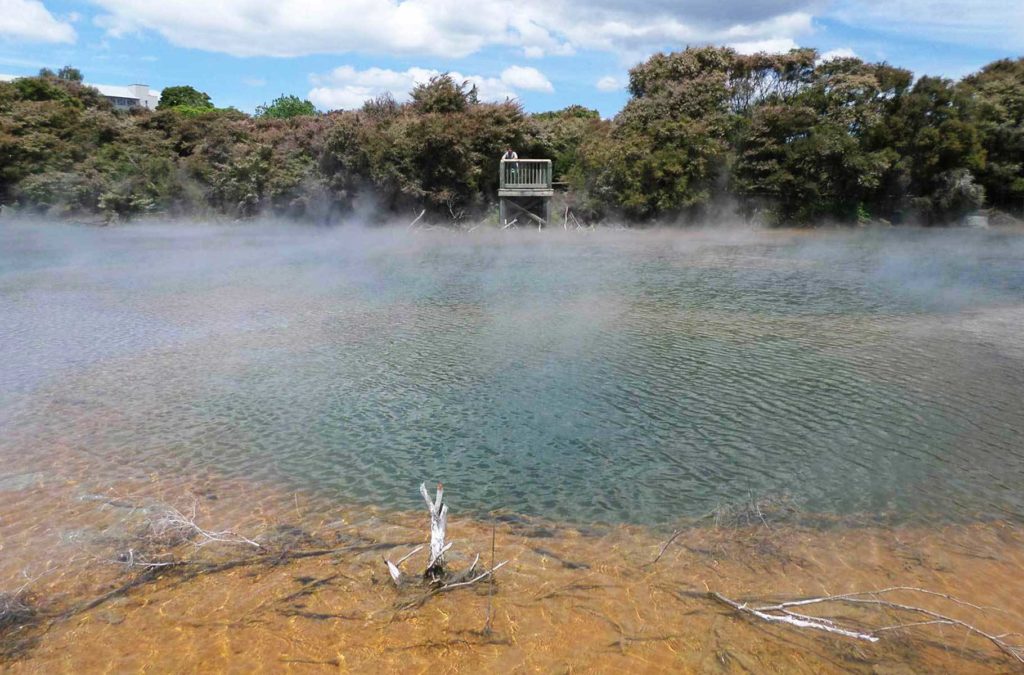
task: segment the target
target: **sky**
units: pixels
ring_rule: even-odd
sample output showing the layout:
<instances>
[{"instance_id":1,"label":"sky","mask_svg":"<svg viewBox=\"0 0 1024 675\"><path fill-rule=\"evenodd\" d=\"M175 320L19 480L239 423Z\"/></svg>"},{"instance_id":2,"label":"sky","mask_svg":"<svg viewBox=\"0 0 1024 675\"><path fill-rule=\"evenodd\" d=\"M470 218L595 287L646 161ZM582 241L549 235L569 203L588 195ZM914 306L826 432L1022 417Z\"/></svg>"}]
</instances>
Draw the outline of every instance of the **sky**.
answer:
<instances>
[{"instance_id":1,"label":"sky","mask_svg":"<svg viewBox=\"0 0 1024 675\"><path fill-rule=\"evenodd\" d=\"M443 71L475 84L484 100L517 99L531 112L559 109L577 102L611 117L627 102L628 69L654 53L705 44L728 45L740 51L784 51L794 47L815 47L825 56L854 55L868 61L885 61L924 74L959 78L998 58L1024 56L1024 0L568 0L108 0L0 0L0 74L33 75L42 67L76 66L90 83L122 85L143 82L155 89L187 83L209 93L217 106L233 106L248 112L284 93L310 99L322 110L359 107L365 99L389 92L402 101L415 84Z\"/></svg>"}]
</instances>

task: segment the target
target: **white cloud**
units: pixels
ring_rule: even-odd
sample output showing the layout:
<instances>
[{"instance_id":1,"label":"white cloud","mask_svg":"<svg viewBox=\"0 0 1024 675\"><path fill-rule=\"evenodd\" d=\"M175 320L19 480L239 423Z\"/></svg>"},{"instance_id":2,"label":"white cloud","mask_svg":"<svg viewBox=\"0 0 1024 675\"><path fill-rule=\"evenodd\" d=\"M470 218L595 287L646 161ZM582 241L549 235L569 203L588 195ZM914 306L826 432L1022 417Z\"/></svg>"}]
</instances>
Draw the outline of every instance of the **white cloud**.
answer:
<instances>
[{"instance_id":1,"label":"white cloud","mask_svg":"<svg viewBox=\"0 0 1024 675\"><path fill-rule=\"evenodd\" d=\"M608 92L615 91L621 89L623 85L619 78L612 76L604 76L597 81L595 86L599 91Z\"/></svg>"},{"instance_id":2,"label":"white cloud","mask_svg":"<svg viewBox=\"0 0 1024 675\"><path fill-rule=\"evenodd\" d=\"M910 35L958 44L1016 51L1024 50L1024 3L1019 0L973 0L969 2L946 0L888 0L881 2L874 0L835 0L829 15L851 25L867 27L900 35Z\"/></svg>"},{"instance_id":3,"label":"white cloud","mask_svg":"<svg viewBox=\"0 0 1024 675\"><path fill-rule=\"evenodd\" d=\"M903 35L1017 52L1024 50L1024 2L1018 0L780 0L475 0L469 9L462 0L177 0L168 3L149 0L91 0L101 8L96 20L112 37L138 31L156 31L175 45L242 56L295 56L311 54L361 53L462 58L491 46L512 47L528 59L593 50L614 52L625 63L645 58L654 50L679 49L689 44L729 44L742 51L781 51L806 42L815 31L815 19L826 18L873 30L890 32L895 40ZM0 0L0 8L32 8L41 18L32 29L58 41L74 39L71 27L54 19L38 0ZM0 10L0 22L18 23L23 34L26 11Z\"/></svg>"},{"instance_id":4,"label":"white cloud","mask_svg":"<svg viewBox=\"0 0 1024 675\"><path fill-rule=\"evenodd\" d=\"M461 0L178 0L169 3L146 0L93 0L105 11L96 21L115 37L139 30L154 30L176 45L243 56L263 55L278 56L351 52L431 55L452 58L463 57L493 45L519 48L526 58L572 54L581 48L614 51L626 60L642 58L657 49L680 48L688 44L794 40L812 31L810 8L818 6L819 0L651 0L640 4L629 0L476 0L470 12Z\"/></svg>"},{"instance_id":5,"label":"white cloud","mask_svg":"<svg viewBox=\"0 0 1024 675\"><path fill-rule=\"evenodd\" d=\"M415 67L402 71L378 68L360 70L348 65L336 68L328 74L313 77L314 88L308 93L308 99L322 109L351 109L360 107L367 100L389 93L398 101L407 101L411 90L417 85L428 82L431 77L441 75L441 71ZM449 72L450 76L457 82L465 81L477 87L479 98L484 101L500 101L517 97L516 90L553 91L553 87L547 78L535 68L516 66L510 66L498 78Z\"/></svg>"},{"instance_id":6,"label":"white cloud","mask_svg":"<svg viewBox=\"0 0 1024 675\"><path fill-rule=\"evenodd\" d=\"M408 100L408 94L415 85L427 82L437 71L419 68L411 68L402 72L387 69L373 68L359 70L347 65L336 68L325 76L314 76L313 80L316 85L308 94L308 99L322 109L347 109L358 108L367 100L389 92L398 101Z\"/></svg>"},{"instance_id":7,"label":"white cloud","mask_svg":"<svg viewBox=\"0 0 1024 675\"><path fill-rule=\"evenodd\" d=\"M513 99L517 97L516 93L513 88L498 78L475 75L464 76L456 72L453 72L449 74L458 82L463 81L467 81L476 86L479 98L483 101L503 101L507 99Z\"/></svg>"},{"instance_id":8,"label":"white cloud","mask_svg":"<svg viewBox=\"0 0 1024 675\"><path fill-rule=\"evenodd\" d=\"M752 54L763 52L773 54L784 53L799 46L792 39L786 38L780 38L776 39L772 39L730 43L729 46L742 54Z\"/></svg>"},{"instance_id":9,"label":"white cloud","mask_svg":"<svg viewBox=\"0 0 1024 675\"><path fill-rule=\"evenodd\" d=\"M242 79L243 84L253 87L262 87L267 84L267 80L263 78L255 77L246 77Z\"/></svg>"},{"instance_id":10,"label":"white cloud","mask_svg":"<svg viewBox=\"0 0 1024 675\"><path fill-rule=\"evenodd\" d=\"M843 47L830 50L820 54L819 61L822 62L842 58L858 58L856 52L852 49L848 47Z\"/></svg>"},{"instance_id":11,"label":"white cloud","mask_svg":"<svg viewBox=\"0 0 1024 675\"><path fill-rule=\"evenodd\" d=\"M513 88L523 90L546 92L553 92L554 88L551 82L538 70L532 67L514 66L510 66L501 73L500 80L505 84Z\"/></svg>"},{"instance_id":12,"label":"white cloud","mask_svg":"<svg viewBox=\"0 0 1024 675\"><path fill-rule=\"evenodd\" d=\"M263 55L284 57L318 53L339 53L355 51L464 56L477 51L489 42L504 42L503 36L508 32L508 18L496 0L485 0L481 11L468 12L458 0L262 0L177 0L173 2L153 2L149 0L95 0L107 13L97 19L115 37L143 29L154 30L176 45L243 56Z\"/></svg>"},{"instance_id":13,"label":"white cloud","mask_svg":"<svg viewBox=\"0 0 1024 675\"><path fill-rule=\"evenodd\" d=\"M76 33L70 23L56 19L39 0L0 0L0 38L53 43L73 43L76 39Z\"/></svg>"}]
</instances>

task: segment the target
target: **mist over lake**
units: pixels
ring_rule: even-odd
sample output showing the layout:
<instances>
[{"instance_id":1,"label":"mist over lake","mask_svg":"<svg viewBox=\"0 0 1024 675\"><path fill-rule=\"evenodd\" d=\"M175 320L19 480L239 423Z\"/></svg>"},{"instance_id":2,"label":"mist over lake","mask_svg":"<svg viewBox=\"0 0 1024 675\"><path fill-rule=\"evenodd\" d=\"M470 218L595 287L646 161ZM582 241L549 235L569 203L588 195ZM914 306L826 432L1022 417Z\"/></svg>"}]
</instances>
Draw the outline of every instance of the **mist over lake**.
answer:
<instances>
[{"instance_id":1,"label":"mist over lake","mask_svg":"<svg viewBox=\"0 0 1024 675\"><path fill-rule=\"evenodd\" d=\"M453 486L452 508L476 514L499 508L573 522L663 523L755 497L786 495L811 513L860 514L904 520L1021 516L1024 498L1024 234L1014 230L876 230L795 232L728 229L572 233L427 231L167 222L98 229L56 224L2 222L0 237L0 457L46 455L58 447L83 458L97 486L120 479L210 472L390 508L414 508L418 498L409 486L434 478Z\"/></svg>"}]
</instances>

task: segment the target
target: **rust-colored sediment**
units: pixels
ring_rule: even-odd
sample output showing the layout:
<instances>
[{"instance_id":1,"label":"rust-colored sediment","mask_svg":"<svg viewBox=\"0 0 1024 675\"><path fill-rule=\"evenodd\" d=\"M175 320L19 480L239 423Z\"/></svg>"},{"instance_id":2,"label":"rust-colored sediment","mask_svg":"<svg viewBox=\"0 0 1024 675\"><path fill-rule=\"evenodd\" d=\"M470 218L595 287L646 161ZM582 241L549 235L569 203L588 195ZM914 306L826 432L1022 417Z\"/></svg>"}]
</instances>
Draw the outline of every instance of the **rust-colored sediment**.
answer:
<instances>
[{"instance_id":1,"label":"rust-colored sediment","mask_svg":"<svg viewBox=\"0 0 1024 675\"><path fill-rule=\"evenodd\" d=\"M876 645L754 622L705 597L709 589L737 598L832 594L900 585L917 586L1005 609L1006 613L953 606L940 598L898 598L951 613L995 633L1024 631L1024 538L1018 528L1003 522L937 527L804 527L778 524L731 528L695 525L681 534L656 564L651 565L666 538L641 528L621 526L582 530L518 518L507 518L496 526L497 560L509 559L492 590L486 583L434 597L415 609L395 609L418 594L393 588L378 550L364 550L282 563L242 566L185 580L172 573L49 627L4 666L13 672L188 671L285 672L395 670L519 671L905 671L1012 672L1015 663L987 642L945 625L894 631ZM73 483L31 485L4 492L0 573L6 589L18 583L18 574L52 569L31 586L45 611L56 611L105 592L131 577L111 560L145 517L129 505L161 500L187 506L197 498L200 524L267 536L284 525L311 533L322 542L392 542L396 558L426 537L426 513L400 513L327 505L300 494L275 494L242 484L208 481L185 489L155 481L89 496ZM465 566L476 551L489 563L491 524L452 515L453 567ZM247 555L249 551L220 547L215 556ZM886 624L886 615L853 615L844 615ZM418 555L405 565L413 569L424 564ZM484 631L490 605L491 632Z\"/></svg>"}]
</instances>

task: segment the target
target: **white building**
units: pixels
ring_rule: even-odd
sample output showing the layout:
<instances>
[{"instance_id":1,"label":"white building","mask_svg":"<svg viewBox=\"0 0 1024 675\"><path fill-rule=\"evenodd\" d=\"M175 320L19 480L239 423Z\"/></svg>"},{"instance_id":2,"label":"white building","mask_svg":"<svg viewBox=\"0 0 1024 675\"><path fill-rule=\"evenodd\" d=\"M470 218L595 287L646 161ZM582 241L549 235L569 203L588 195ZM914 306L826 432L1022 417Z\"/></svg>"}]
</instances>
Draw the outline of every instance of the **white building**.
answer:
<instances>
[{"instance_id":1,"label":"white building","mask_svg":"<svg viewBox=\"0 0 1024 675\"><path fill-rule=\"evenodd\" d=\"M112 104L115 109L126 110L136 107L154 110L159 102L161 92L152 90L145 84L134 84L126 86L99 84L83 82L84 85L95 88ZM0 74L0 81L12 81L23 76Z\"/></svg>"},{"instance_id":2,"label":"white building","mask_svg":"<svg viewBox=\"0 0 1024 675\"><path fill-rule=\"evenodd\" d=\"M135 107L141 107L151 110L155 109L159 101L161 93L150 89L147 84L135 84L124 86L84 83L88 86L96 88L117 109L125 110Z\"/></svg>"}]
</instances>

